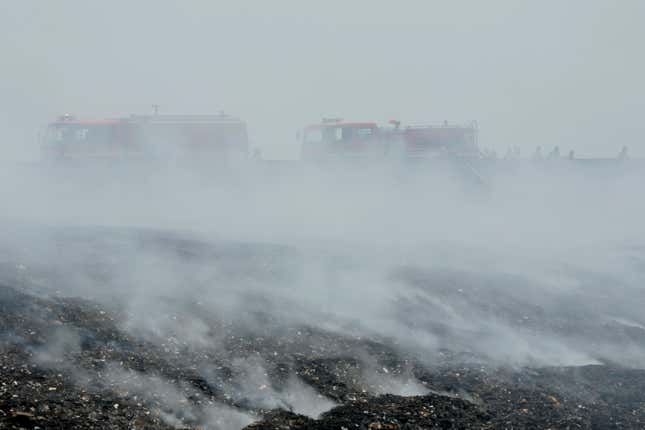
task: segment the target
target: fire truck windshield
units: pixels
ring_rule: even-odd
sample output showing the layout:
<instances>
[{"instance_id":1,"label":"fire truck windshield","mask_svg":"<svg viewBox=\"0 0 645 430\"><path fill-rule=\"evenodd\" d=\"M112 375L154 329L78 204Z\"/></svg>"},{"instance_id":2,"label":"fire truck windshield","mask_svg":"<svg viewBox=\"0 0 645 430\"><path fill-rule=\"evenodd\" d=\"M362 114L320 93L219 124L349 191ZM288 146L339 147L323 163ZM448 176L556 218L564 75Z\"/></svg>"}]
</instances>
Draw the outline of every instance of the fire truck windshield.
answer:
<instances>
[{"instance_id":1,"label":"fire truck windshield","mask_svg":"<svg viewBox=\"0 0 645 430\"><path fill-rule=\"evenodd\" d=\"M339 125L337 126L325 126L318 128L312 128L306 131L304 137L304 143L310 143L333 142L349 141L367 139L373 137L376 132L375 127L356 125Z\"/></svg>"},{"instance_id":2,"label":"fire truck windshield","mask_svg":"<svg viewBox=\"0 0 645 430\"><path fill-rule=\"evenodd\" d=\"M65 144L74 143L78 144L82 143L91 144L107 144L112 140L114 132L114 126L110 124L69 124L58 123L49 125L45 139L46 138L47 143L52 144Z\"/></svg>"}]
</instances>

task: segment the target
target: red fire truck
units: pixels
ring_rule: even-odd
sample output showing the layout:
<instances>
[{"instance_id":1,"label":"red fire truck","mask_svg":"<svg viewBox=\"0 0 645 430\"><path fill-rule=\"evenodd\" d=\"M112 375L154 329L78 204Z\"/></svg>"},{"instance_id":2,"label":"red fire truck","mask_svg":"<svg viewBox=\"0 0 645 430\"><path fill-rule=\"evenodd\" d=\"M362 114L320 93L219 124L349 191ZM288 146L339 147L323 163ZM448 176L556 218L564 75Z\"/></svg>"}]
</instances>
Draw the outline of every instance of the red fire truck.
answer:
<instances>
[{"instance_id":1,"label":"red fire truck","mask_svg":"<svg viewBox=\"0 0 645 430\"><path fill-rule=\"evenodd\" d=\"M132 115L127 117L100 119L82 119L69 115L64 115L48 125L42 137L41 147L43 157L48 160L78 160L83 162L91 160L123 160L212 159L229 160L233 158L247 158L249 149L246 124L242 120L226 115L156 115Z\"/></svg>"},{"instance_id":2,"label":"red fire truck","mask_svg":"<svg viewBox=\"0 0 645 430\"><path fill-rule=\"evenodd\" d=\"M346 122L340 119L325 119L321 123L307 126L302 134L301 153L303 160L324 160L340 158L372 158L376 159L395 158L411 159L430 158L446 155L465 157L475 157L479 155L477 140L478 129L475 122L463 125L444 123L428 125L411 125L402 128L399 121L390 121L390 127L380 127L374 122Z\"/></svg>"}]
</instances>

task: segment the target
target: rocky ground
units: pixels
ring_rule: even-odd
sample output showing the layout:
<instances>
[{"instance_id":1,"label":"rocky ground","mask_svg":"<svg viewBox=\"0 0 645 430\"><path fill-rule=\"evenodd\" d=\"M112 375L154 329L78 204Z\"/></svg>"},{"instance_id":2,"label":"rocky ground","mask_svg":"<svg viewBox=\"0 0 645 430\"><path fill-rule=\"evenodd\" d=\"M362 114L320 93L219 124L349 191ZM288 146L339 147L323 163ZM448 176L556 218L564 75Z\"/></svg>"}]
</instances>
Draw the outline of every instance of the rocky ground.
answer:
<instances>
[{"instance_id":1,"label":"rocky ground","mask_svg":"<svg viewBox=\"0 0 645 430\"><path fill-rule=\"evenodd\" d=\"M71 281L52 268L64 267L55 257L49 266L19 265L5 255L0 293L0 429L237 429L629 429L645 429L645 369L599 356L592 364L554 365L492 361L478 350L448 346L468 344L468 337L431 319L415 318L405 323L410 330L425 328L448 338L431 349L411 348L410 343L387 334L352 329L340 330L331 323L274 315L273 306L256 297L257 306L236 308L230 314L223 314L188 293L173 297L161 313L152 311L159 304L152 299L134 310L110 294L95 295L61 287L65 282L81 284L91 278ZM433 288L434 297L463 297L453 305L453 310L466 303L524 325L530 331L542 327L574 343L572 333L594 333L594 338L617 340L638 364L640 347L645 346L645 328L598 322L581 308L568 318L551 309L526 306L500 294L499 300L482 303L482 289L489 279L463 281L452 272L430 274L404 267L390 276L421 288ZM154 240L155 247L167 247L184 260L203 258L226 262L225 279L233 279L239 270L253 282L264 279L288 279L277 269L281 263L263 248L211 248L199 243ZM92 265L86 259L64 264L85 266L92 279L104 281L111 276L105 265ZM397 310L403 321L426 304L419 298L398 301ZM131 323L145 321L147 313L154 319L153 327ZM141 252L152 243L147 239L137 243ZM101 244L85 242L84 246L105 251Z\"/></svg>"}]
</instances>

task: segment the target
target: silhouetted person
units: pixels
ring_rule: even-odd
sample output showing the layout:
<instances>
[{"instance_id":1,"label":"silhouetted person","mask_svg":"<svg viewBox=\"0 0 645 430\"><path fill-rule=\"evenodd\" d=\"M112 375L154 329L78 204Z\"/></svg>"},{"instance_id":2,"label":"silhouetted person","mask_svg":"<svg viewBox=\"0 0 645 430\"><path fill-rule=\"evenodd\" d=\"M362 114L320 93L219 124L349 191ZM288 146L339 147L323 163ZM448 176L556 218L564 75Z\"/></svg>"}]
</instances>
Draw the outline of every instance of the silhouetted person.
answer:
<instances>
[{"instance_id":1,"label":"silhouetted person","mask_svg":"<svg viewBox=\"0 0 645 430\"><path fill-rule=\"evenodd\" d=\"M568 155L568 159L570 160L574 160L575 158L574 150L570 150Z\"/></svg>"},{"instance_id":2,"label":"silhouetted person","mask_svg":"<svg viewBox=\"0 0 645 430\"><path fill-rule=\"evenodd\" d=\"M622 161L628 159L628 151L626 146L623 146L619 154L618 155L618 159Z\"/></svg>"},{"instance_id":3,"label":"silhouetted person","mask_svg":"<svg viewBox=\"0 0 645 430\"><path fill-rule=\"evenodd\" d=\"M515 146L513 149L514 157L518 159L520 158L521 153L520 148L519 146Z\"/></svg>"},{"instance_id":4,"label":"silhouetted person","mask_svg":"<svg viewBox=\"0 0 645 430\"><path fill-rule=\"evenodd\" d=\"M548 158L550 160L555 160L560 158L560 151L558 146L555 146L553 150L549 153Z\"/></svg>"},{"instance_id":5,"label":"silhouetted person","mask_svg":"<svg viewBox=\"0 0 645 430\"><path fill-rule=\"evenodd\" d=\"M542 147L540 146L538 146L535 151L532 157L534 161L535 160L542 160L543 158L542 151Z\"/></svg>"}]
</instances>

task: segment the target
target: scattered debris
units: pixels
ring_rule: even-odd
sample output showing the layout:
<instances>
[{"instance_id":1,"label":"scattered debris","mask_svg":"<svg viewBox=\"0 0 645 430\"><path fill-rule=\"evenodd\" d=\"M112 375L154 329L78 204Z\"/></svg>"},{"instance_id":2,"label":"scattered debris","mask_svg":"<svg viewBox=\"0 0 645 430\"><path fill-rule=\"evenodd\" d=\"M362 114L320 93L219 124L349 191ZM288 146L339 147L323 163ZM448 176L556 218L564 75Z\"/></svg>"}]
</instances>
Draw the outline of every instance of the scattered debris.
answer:
<instances>
[{"instance_id":1,"label":"scattered debris","mask_svg":"<svg viewBox=\"0 0 645 430\"><path fill-rule=\"evenodd\" d=\"M262 321L250 328L243 317L235 322L204 312L202 302L173 309L168 318L176 329L192 322L185 316L199 313L202 333L211 341L192 345L179 334L165 333L161 342L125 329L123 309L105 303L5 285L0 287L0 429L47 428L90 429L236 429L356 429L384 430L395 429L645 429L645 370L612 364L552 367L512 368L473 359L468 350L443 350L431 357L420 357L400 347L393 339L347 334L306 325L291 325L261 312L252 315L253 321ZM531 324L539 324L539 309L528 318L517 318ZM424 394L405 394L403 388L412 385ZM508 312L529 315L531 310L509 308ZM319 414L308 412L322 410L321 405L330 408ZM506 312L505 303L500 299L500 311ZM475 291L469 291L469 299L476 300ZM400 395L391 394L399 386ZM463 290L453 293L465 297Z\"/></svg>"}]
</instances>

